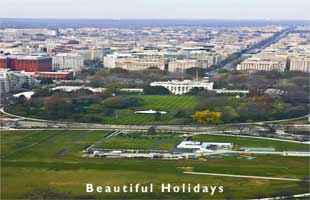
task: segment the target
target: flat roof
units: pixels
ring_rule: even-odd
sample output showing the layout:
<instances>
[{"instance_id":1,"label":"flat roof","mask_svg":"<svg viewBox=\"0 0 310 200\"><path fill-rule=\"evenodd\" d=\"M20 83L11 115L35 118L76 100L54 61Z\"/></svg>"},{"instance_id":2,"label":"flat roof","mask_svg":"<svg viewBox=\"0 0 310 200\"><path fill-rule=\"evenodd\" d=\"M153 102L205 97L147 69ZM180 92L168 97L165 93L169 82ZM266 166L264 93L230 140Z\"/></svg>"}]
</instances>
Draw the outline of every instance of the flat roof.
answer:
<instances>
[{"instance_id":1,"label":"flat roof","mask_svg":"<svg viewBox=\"0 0 310 200\"><path fill-rule=\"evenodd\" d=\"M6 56L0 56L1 59L9 59L7 58L11 59L26 60L39 60L48 59L46 58L50 59L53 58L49 56L31 55L8 55Z\"/></svg>"}]
</instances>

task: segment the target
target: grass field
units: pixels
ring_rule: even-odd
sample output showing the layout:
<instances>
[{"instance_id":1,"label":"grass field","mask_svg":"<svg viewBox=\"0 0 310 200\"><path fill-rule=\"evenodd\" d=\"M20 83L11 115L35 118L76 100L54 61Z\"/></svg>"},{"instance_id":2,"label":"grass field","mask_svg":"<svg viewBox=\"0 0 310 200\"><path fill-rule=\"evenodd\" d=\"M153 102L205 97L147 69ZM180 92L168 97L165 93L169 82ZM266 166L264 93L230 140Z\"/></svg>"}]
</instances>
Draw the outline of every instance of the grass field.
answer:
<instances>
[{"instance_id":1,"label":"grass field","mask_svg":"<svg viewBox=\"0 0 310 200\"><path fill-rule=\"evenodd\" d=\"M168 110L173 109L171 110L186 109L194 109L198 104L198 98L194 96L181 96L163 95L143 95L139 98L143 99L144 103L143 109L151 109Z\"/></svg>"},{"instance_id":2,"label":"grass field","mask_svg":"<svg viewBox=\"0 0 310 200\"><path fill-rule=\"evenodd\" d=\"M1 133L1 157L3 158L20 159L18 158L28 159L32 159L41 160L45 158L52 159L56 159L60 156L63 157L77 157L82 155L82 150L88 146L92 144L105 137L109 132L103 131L70 131L62 130L60 131L13 131L5 132Z\"/></svg>"},{"instance_id":3,"label":"grass field","mask_svg":"<svg viewBox=\"0 0 310 200\"><path fill-rule=\"evenodd\" d=\"M184 110L191 111L195 109L199 103L198 98L194 96L183 96L161 95L143 95L139 96L134 96L143 99L143 106L135 107L130 109L126 109L116 110L113 117L104 117L104 123L111 124L126 124L124 125L133 124L182 124L182 118L177 118L173 116L180 110ZM141 110L148 110L150 109L164 111L169 113L161 115L159 120L155 118L155 114L134 114L134 111Z\"/></svg>"},{"instance_id":4,"label":"grass field","mask_svg":"<svg viewBox=\"0 0 310 200\"><path fill-rule=\"evenodd\" d=\"M205 162L188 160L184 161L146 160L101 159L87 158L80 157L84 148L101 140L109 132L101 131L37 131L1 131L1 199L62 199L67 198L92 199L96 198L101 199L152 199L156 198L165 199L246 199L271 196L276 196L282 194L293 194L309 192L309 183L248 179L225 177L214 177L184 174L176 167L189 166L193 167L194 171L251 175L294 178L304 178L309 176L309 159L296 157L266 156L257 156L254 160L238 159L231 157L224 157L220 159L210 159ZM147 184L152 183L156 186L154 193L137 194L133 193L85 193L85 183L92 183L96 185L120 185L133 183ZM160 193L158 187L163 183L170 183L176 185L186 183L208 185L224 185L224 193L212 195L208 193Z\"/></svg>"},{"instance_id":5,"label":"grass field","mask_svg":"<svg viewBox=\"0 0 310 200\"><path fill-rule=\"evenodd\" d=\"M152 150L169 150L175 146L181 141L182 141L182 138L178 137L160 137L162 136L156 137L143 136L137 137L131 137L117 136L112 138L105 142L102 146L102 148L107 149L131 149Z\"/></svg>"}]
</instances>

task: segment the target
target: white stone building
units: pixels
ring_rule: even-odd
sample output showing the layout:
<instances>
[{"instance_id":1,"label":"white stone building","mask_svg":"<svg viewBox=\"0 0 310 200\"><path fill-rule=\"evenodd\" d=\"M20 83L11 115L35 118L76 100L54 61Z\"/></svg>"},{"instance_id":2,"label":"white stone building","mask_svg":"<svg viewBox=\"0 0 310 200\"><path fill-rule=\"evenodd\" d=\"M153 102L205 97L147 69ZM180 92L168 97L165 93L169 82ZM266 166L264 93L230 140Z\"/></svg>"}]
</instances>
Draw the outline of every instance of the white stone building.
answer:
<instances>
[{"instance_id":1,"label":"white stone building","mask_svg":"<svg viewBox=\"0 0 310 200\"><path fill-rule=\"evenodd\" d=\"M310 70L310 56L300 56L298 57L294 57L290 59L290 71L295 71L308 72L309 74Z\"/></svg>"},{"instance_id":2,"label":"white stone building","mask_svg":"<svg viewBox=\"0 0 310 200\"><path fill-rule=\"evenodd\" d=\"M153 82L149 85L152 86L161 86L166 88L173 94L178 95L182 95L188 93L194 88L202 88L206 90L213 90L213 82L209 82L208 80L199 81L189 80L180 81L176 80L171 80L173 81L161 82Z\"/></svg>"},{"instance_id":3,"label":"white stone building","mask_svg":"<svg viewBox=\"0 0 310 200\"><path fill-rule=\"evenodd\" d=\"M165 61L163 58L154 56L138 56L130 54L123 54L115 53L113 54L109 54L104 57L104 67L111 68L123 68L123 69L136 71L137 70L142 70L154 67L154 68L158 68L164 70L165 68Z\"/></svg>"},{"instance_id":4,"label":"white stone building","mask_svg":"<svg viewBox=\"0 0 310 200\"><path fill-rule=\"evenodd\" d=\"M84 60L82 56L78 54L70 53L63 53L53 56L53 70L69 70L71 69L75 71L79 71L84 64Z\"/></svg>"},{"instance_id":5,"label":"white stone building","mask_svg":"<svg viewBox=\"0 0 310 200\"><path fill-rule=\"evenodd\" d=\"M208 62L206 61L201 61L190 59L185 59L183 60L177 60L169 62L168 69L168 71L173 72L184 72L188 69L193 68L207 68L208 66Z\"/></svg>"},{"instance_id":6,"label":"white stone building","mask_svg":"<svg viewBox=\"0 0 310 200\"><path fill-rule=\"evenodd\" d=\"M247 59L241 63L237 66L237 70L252 71L278 71L283 72L286 68L286 59L267 59L253 58L249 58L251 59Z\"/></svg>"}]
</instances>

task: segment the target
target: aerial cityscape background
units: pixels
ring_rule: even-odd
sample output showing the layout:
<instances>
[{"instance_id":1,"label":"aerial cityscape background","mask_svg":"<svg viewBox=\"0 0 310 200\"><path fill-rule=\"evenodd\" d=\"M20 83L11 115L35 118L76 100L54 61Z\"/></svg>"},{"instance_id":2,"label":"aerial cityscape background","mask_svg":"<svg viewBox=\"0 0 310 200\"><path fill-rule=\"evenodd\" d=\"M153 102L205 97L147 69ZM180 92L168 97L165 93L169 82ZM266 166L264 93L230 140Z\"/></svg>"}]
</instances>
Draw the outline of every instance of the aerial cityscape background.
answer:
<instances>
[{"instance_id":1,"label":"aerial cityscape background","mask_svg":"<svg viewBox=\"0 0 310 200\"><path fill-rule=\"evenodd\" d=\"M85 0L0 0L0 159L1 199L309 199L310 177L310 114L310 84L310 1L306 0Z\"/></svg>"}]
</instances>

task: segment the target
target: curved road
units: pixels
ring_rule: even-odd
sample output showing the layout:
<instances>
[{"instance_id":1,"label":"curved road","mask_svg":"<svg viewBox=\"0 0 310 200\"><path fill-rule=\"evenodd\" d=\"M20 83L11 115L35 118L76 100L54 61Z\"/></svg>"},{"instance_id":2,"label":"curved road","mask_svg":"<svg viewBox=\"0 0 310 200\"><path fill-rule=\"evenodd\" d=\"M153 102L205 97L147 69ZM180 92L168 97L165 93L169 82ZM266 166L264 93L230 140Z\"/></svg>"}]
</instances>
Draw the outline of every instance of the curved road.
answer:
<instances>
[{"instance_id":1,"label":"curved road","mask_svg":"<svg viewBox=\"0 0 310 200\"><path fill-rule=\"evenodd\" d=\"M295 118L279 120L267 121L248 123L238 123L226 124L207 126L180 125L156 125L156 128L165 131L169 131L174 132L176 131L189 134L194 133L191 135L199 134L222 135L227 135L239 137L247 137L251 138L264 139L264 138L274 140L291 142L300 143L304 143L296 140L299 139L291 137L293 139L276 138L266 137L261 136L245 135L239 134L237 135L227 134L224 132L231 133L234 127L237 131L236 127L240 126L257 125L261 126L266 124L277 123L295 120L302 119L310 116L308 115ZM55 128L60 129L73 129L71 130L77 129L81 130L82 129L87 129L89 130L94 129L101 130L99 129L106 130L114 130L137 131L145 131L155 125L121 125L101 124L79 123L64 122L39 119L20 116L8 113L2 108L0 108L0 112L6 115L11 117L18 118L21 120L26 120L35 122L39 122L43 123L41 128L37 129L51 129ZM222 130L224 127L229 129L229 126L231 126L231 130L229 131ZM310 124L305 126L310 127ZM31 128L32 124L28 127ZM36 129L35 127L31 129Z\"/></svg>"},{"instance_id":2,"label":"curved road","mask_svg":"<svg viewBox=\"0 0 310 200\"><path fill-rule=\"evenodd\" d=\"M294 118L277 120L267 121L254 122L242 123L231 123L215 125L205 126L182 125L156 125L156 127L163 127L167 126L172 127L190 127L195 128L200 127L209 128L223 126L232 126L251 125L261 125L275 123L285 122L297 120L302 119L308 117L310 117L310 114L307 115ZM59 123L64 123L77 124L90 126L92 125L96 126L100 125L107 126L111 126L115 127L120 126L121 128L125 126L132 127L143 127L148 126L146 127L155 126L153 125L122 125L104 124L84 123L79 123L73 122L75 123L70 122L56 121L48 120L33 118L26 117L13 114L6 112L3 107L1 109L0 107L0 112L5 115L12 117L19 118L22 120L36 121L39 122Z\"/></svg>"}]
</instances>

